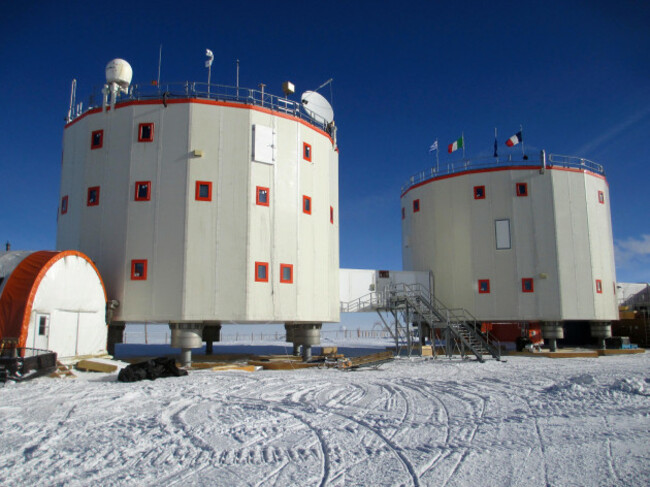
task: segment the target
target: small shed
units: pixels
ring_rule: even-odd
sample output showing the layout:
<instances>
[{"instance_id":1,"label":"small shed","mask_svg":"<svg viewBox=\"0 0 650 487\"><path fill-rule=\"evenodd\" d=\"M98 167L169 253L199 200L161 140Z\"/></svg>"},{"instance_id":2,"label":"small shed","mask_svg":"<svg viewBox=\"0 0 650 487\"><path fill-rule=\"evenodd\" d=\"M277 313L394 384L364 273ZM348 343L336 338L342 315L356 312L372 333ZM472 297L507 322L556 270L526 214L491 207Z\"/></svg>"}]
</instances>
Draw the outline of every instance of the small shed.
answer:
<instances>
[{"instance_id":1,"label":"small shed","mask_svg":"<svg viewBox=\"0 0 650 487\"><path fill-rule=\"evenodd\" d=\"M106 353L107 327L105 318L106 296L104 285L100 275L92 261L79 251L13 251L0 253L0 346L28 347L55 351L62 358Z\"/></svg>"}]
</instances>

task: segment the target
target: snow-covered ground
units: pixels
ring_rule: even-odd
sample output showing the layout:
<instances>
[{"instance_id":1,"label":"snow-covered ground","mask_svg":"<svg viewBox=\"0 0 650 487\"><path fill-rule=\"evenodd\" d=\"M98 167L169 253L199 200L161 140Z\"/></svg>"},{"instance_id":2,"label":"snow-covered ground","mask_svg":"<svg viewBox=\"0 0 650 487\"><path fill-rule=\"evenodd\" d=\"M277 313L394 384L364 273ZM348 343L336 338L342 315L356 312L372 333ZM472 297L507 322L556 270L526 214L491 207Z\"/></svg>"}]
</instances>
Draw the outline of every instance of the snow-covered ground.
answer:
<instances>
[{"instance_id":1,"label":"snow-covered ground","mask_svg":"<svg viewBox=\"0 0 650 487\"><path fill-rule=\"evenodd\" d=\"M650 479L650 354L592 359L560 359L508 357L506 363L400 358L377 369L353 371L303 369L291 371L229 372L191 371L189 376L134 383L116 383L116 374L80 373L78 379L40 379L0 388L0 485L139 486L233 485L322 486L364 485L499 486L592 486L649 485Z\"/></svg>"}]
</instances>

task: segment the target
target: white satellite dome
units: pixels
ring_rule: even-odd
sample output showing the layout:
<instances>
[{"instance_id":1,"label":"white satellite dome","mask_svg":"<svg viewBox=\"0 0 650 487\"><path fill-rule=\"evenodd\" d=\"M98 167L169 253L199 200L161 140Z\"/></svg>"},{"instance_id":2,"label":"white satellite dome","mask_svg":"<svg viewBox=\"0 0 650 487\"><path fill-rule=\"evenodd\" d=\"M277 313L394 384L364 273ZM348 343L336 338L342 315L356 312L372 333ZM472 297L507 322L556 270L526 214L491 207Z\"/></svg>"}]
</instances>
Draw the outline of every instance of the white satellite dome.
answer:
<instances>
[{"instance_id":1,"label":"white satellite dome","mask_svg":"<svg viewBox=\"0 0 650 487\"><path fill-rule=\"evenodd\" d=\"M127 89L131 82L133 73L131 65L126 61L122 59L112 59L107 65L105 71L106 77L106 81L108 84L113 83L117 83L122 89Z\"/></svg>"}]
</instances>

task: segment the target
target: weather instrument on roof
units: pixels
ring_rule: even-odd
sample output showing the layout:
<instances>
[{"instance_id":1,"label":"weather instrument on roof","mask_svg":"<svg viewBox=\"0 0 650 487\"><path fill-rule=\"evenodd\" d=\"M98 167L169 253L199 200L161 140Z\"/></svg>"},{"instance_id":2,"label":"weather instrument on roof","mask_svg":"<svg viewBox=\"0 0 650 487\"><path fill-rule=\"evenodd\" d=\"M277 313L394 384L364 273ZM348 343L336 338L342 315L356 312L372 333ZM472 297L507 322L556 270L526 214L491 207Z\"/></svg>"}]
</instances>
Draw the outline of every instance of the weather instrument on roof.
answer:
<instances>
[{"instance_id":1,"label":"weather instrument on roof","mask_svg":"<svg viewBox=\"0 0 650 487\"><path fill-rule=\"evenodd\" d=\"M329 102L320 94L314 91L305 91L301 97L301 102L306 112L316 120L323 123L330 123L334 117L333 109Z\"/></svg>"},{"instance_id":2,"label":"weather instrument on roof","mask_svg":"<svg viewBox=\"0 0 650 487\"><path fill-rule=\"evenodd\" d=\"M103 103L104 110L106 110L108 103L108 96L110 93L110 105L112 109L114 107L118 92L127 93L132 79L133 73L132 67L130 65L127 61L120 59L112 59L107 65L105 69L106 83L102 91L104 96Z\"/></svg>"}]
</instances>

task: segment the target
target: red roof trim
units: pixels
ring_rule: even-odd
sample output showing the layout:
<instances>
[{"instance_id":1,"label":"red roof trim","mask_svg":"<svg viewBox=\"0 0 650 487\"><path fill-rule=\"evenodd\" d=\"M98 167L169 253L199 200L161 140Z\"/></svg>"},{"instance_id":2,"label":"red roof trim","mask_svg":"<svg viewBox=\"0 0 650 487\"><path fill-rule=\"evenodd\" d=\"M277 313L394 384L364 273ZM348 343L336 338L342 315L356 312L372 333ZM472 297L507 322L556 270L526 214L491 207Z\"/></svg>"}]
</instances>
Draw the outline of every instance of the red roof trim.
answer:
<instances>
[{"instance_id":1,"label":"red roof trim","mask_svg":"<svg viewBox=\"0 0 650 487\"><path fill-rule=\"evenodd\" d=\"M471 170L431 178L426 180L411 187L402 193L400 197L404 197L408 192L414 189L425 185L435 181L447 179L472 174L513 170L539 170L543 167L541 166L507 166L481 169ZM575 168L570 168L558 166L547 165L545 169L583 173L602 179L607 183L605 176L591 172L592 171Z\"/></svg>"},{"instance_id":2,"label":"red roof trim","mask_svg":"<svg viewBox=\"0 0 650 487\"><path fill-rule=\"evenodd\" d=\"M90 263L98 276L104 293L104 297L106 301L106 292L102 278L94 264L87 256L78 251L71 250L62 252L52 251L38 251L29 255L19 263L11 274L0 297L0 338L18 338L18 347L25 347L30 323L32 305L39 286L49 269L58 261L68 256L78 256Z\"/></svg>"},{"instance_id":3,"label":"red roof trim","mask_svg":"<svg viewBox=\"0 0 650 487\"><path fill-rule=\"evenodd\" d=\"M166 101L167 105L190 103L228 107L232 108L247 109L265 113L289 120L298 122L322 135L326 136L332 144L334 143L332 137L324 131L297 117L268 109L260 106L241 103L228 102L193 98L180 98L178 99L169 99ZM163 100L132 100L116 105L115 110L135 105L159 105L163 104ZM88 111L79 117L65 125L64 128L66 129L89 115L103 112L101 106ZM106 110L110 110L109 106Z\"/></svg>"}]
</instances>

